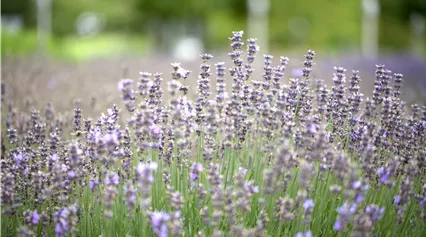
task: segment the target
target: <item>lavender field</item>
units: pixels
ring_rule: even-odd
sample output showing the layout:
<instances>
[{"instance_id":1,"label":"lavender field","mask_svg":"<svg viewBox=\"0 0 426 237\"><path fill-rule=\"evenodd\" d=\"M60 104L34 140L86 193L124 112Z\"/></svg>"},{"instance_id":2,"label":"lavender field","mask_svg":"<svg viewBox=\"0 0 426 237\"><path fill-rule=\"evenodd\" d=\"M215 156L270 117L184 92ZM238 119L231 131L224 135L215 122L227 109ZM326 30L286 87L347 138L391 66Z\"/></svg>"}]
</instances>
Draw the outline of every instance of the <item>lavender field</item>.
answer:
<instances>
[{"instance_id":1,"label":"lavender field","mask_svg":"<svg viewBox=\"0 0 426 237\"><path fill-rule=\"evenodd\" d=\"M350 59L346 61L319 60L314 51L308 51L301 63L290 58L259 54L255 38L243 38L243 32L232 32L231 51L226 57L203 54L196 66L165 61L161 56L153 62L137 61L122 62L100 61L79 65L48 61L41 58L9 59L2 63L1 216L1 236L254 236L290 236L301 237L324 236L426 236L426 110L422 67L407 60L409 75L400 74L404 67L389 60L377 65L372 60L366 65ZM333 73L328 70L331 63L335 65Z\"/></svg>"}]
</instances>

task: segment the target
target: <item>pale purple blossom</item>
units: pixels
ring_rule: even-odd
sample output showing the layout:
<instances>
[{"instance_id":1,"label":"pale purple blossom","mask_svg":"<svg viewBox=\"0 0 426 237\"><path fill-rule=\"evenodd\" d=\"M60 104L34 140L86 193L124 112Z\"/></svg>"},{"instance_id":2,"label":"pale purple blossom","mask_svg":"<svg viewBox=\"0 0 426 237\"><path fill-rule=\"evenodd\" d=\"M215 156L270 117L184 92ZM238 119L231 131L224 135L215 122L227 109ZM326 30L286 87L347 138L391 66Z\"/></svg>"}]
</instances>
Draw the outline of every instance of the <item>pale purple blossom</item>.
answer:
<instances>
[{"instance_id":1,"label":"pale purple blossom","mask_svg":"<svg viewBox=\"0 0 426 237\"><path fill-rule=\"evenodd\" d=\"M100 183L98 179L93 179L89 181L89 187L92 192L94 191L99 184Z\"/></svg>"},{"instance_id":2,"label":"pale purple blossom","mask_svg":"<svg viewBox=\"0 0 426 237\"><path fill-rule=\"evenodd\" d=\"M334 230L339 231L339 232L344 230L349 223L352 216L356 211L357 207L358 206L354 203L350 205L347 201L343 205L337 208L338 216L336 221L334 225Z\"/></svg>"},{"instance_id":3,"label":"pale purple blossom","mask_svg":"<svg viewBox=\"0 0 426 237\"><path fill-rule=\"evenodd\" d=\"M55 229L56 237L65 237L68 229L68 226L66 222L62 223L57 223L55 227Z\"/></svg>"},{"instance_id":4,"label":"pale purple blossom","mask_svg":"<svg viewBox=\"0 0 426 237\"><path fill-rule=\"evenodd\" d=\"M31 211L31 223L34 225L38 224L40 219L40 217L37 211L33 211L32 213Z\"/></svg>"},{"instance_id":5,"label":"pale purple blossom","mask_svg":"<svg viewBox=\"0 0 426 237\"><path fill-rule=\"evenodd\" d=\"M389 178L390 174L390 171L385 169L384 167L379 167L381 168L377 169L376 173L380 178L380 182L385 183L386 183Z\"/></svg>"},{"instance_id":6,"label":"pale purple blossom","mask_svg":"<svg viewBox=\"0 0 426 237\"><path fill-rule=\"evenodd\" d=\"M308 133L315 134L317 131L317 127L313 122L309 127L308 131L310 132Z\"/></svg>"},{"instance_id":7,"label":"pale purple blossom","mask_svg":"<svg viewBox=\"0 0 426 237\"><path fill-rule=\"evenodd\" d=\"M311 231L309 230L305 232L306 233L300 232L296 233L295 237L311 237L313 236Z\"/></svg>"},{"instance_id":8,"label":"pale purple blossom","mask_svg":"<svg viewBox=\"0 0 426 237\"><path fill-rule=\"evenodd\" d=\"M69 170L71 171L68 171L68 177L71 179L75 179L76 178L76 174L73 170Z\"/></svg>"},{"instance_id":9,"label":"pale purple blossom","mask_svg":"<svg viewBox=\"0 0 426 237\"><path fill-rule=\"evenodd\" d=\"M104 181L105 185L115 185L115 186L119 184L120 178L117 173L113 173L113 172L111 173L106 176Z\"/></svg>"},{"instance_id":10,"label":"pale purple blossom","mask_svg":"<svg viewBox=\"0 0 426 237\"><path fill-rule=\"evenodd\" d=\"M368 205L365 210L365 213L368 214L373 222L381 220L385 211L385 207L380 208L380 207L374 204L370 205Z\"/></svg>"},{"instance_id":11,"label":"pale purple blossom","mask_svg":"<svg viewBox=\"0 0 426 237\"><path fill-rule=\"evenodd\" d=\"M394 205L395 204L399 204L401 200L401 196L400 195L396 195L393 200Z\"/></svg>"},{"instance_id":12,"label":"pale purple blossom","mask_svg":"<svg viewBox=\"0 0 426 237\"><path fill-rule=\"evenodd\" d=\"M192 118L196 116L196 112L195 108L187 106L186 105L183 109L183 114L186 119L188 119ZM190 103L188 102L183 102L186 103Z\"/></svg>"},{"instance_id":13,"label":"pale purple blossom","mask_svg":"<svg viewBox=\"0 0 426 237\"><path fill-rule=\"evenodd\" d=\"M352 189L356 189L355 190L360 188L362 184L362 182L363 181L359 180L352 183Z\"/></svg>"},{"instance_id":14,"label":"pale purple blossom","mask_svg":"<svg viewBox=\"0 0 426 237\"><path fill-rule=\"evenodd\" d=\"M136 168L135 172L138 179L148 180L151 184L154 180L154 178L152 172L152 171L157 169L158 165L156 162L152 162L149 164L145 164L141 162L140 162Z\"/></svg>"},{"instance_id":15,"label":"pale purple blossom","mask_svg":"<svg viewBox=\"0 0 426 237\"><path fill-rule=\"evenodd\" d=\"M18 168L22 165L21 164L25 159L24 155L21 153L17 153L19 154L14 154L13 156L16 164Z\"/></svg>"},{"instance_id":16,"label":"pale purple blossom","mask_svg":"<svg viewBox=\"0 0 426 237\"><path fill-rule=\"evenodd\" d=\"M121 80L118 84L118 90L121 91L126 87L134 82L132 79L125 79Z\"/></svg>"},{"instance_id":17,"label":"pale purple blossom","mask_svg":"<svg viewBox=\"0 0 426 237\"><path fill-rule=\"evenodd\" d=\"M191 172L190 176L192 180L197 180L198 178L198 176L203 170L202 164L196 163L194 163L191 168Z\"/></svg>"},{"instance_id":18,"label":"pale purple blossom","mask_svg":"<svg viewBox=\"0 0 426 237\"><path fill-rule=\"evenodd\" d=\"M254 186L253 182L247 182L249 183L245 183L244 186L245 189L247 193L252 194L257 193L259 192L259 188L258 186Z\"/></svg>"},{"instance_id":19,"label":"pale purple blossom","mask_svg":"<svg viewBox=\"0 0 426 237\"><path fill-rule=\"evenodd\" d=\"M355 197L355 202L357 203L361 203L362 202L364 198L362 194L357 194Z\"/></svg>"},{"instance_id":20,"label":"pale purple blossom","mask_svg":"<svg viewBox=\"0 0 426 237\"><path fill-rule=\"evenodd\" d=\"M169 221L170 217L170 215L164 212L158 212L156 211L151 214L151 222L153 230L157 235L159 237L167 237L168 235L167 222Z\"/></svg>"},{"instance_id":21,"label":"pale purple blossom","mask_svg":"<svg viewBox=\"0 0 426 237\"><path fill-rule=\"evenodd\" d=\"M52 154L49 159L52 163L55 162L59 159L59 156L56 154Z\"/></svg>"},{"instance_id":22,"label":"pale purple blossom","mask_svg":"<svg viewBox=\"0 0 426 237\"><path fill-rule=\"evenodd\" d=\"M334 230L339 232L343 231L343 227L342 222L340 219L337 219L333 227Z\"/></svg>"},{"instance_id":23,"label":"pale purple blossom","mask_svg":"<svg viewBox=\"0 0 426 237\"><path fill-rule=\"evenodd\" d=\"M161 128L159 126L154 123L153 122L150 126L151 132L156 135L160 134L161 130Z\"/></svg>"},{"instance_id":24,"label":"pale purple blossom","mask_svg":"<svg viewBox=\"0 0 426 237\"><path fill-rule=\"evenodd\" d=\"M105 135L104 134L103 140L105 144L110 145L118 145L119 141L118 142L118 137L117 133L109 133Z\"/></svg>"},{"instance_id":25,"label":"pale purple blossom","mask_svg":"<svg viewBox=\"0 0 426 237\"><path fill-rule=\"evenodd\" d=\"M313 200L312 199L308 199L304 201L303 208L306 209L310 209L314 207L315 205Z\"/></svg>"}]
</instances>

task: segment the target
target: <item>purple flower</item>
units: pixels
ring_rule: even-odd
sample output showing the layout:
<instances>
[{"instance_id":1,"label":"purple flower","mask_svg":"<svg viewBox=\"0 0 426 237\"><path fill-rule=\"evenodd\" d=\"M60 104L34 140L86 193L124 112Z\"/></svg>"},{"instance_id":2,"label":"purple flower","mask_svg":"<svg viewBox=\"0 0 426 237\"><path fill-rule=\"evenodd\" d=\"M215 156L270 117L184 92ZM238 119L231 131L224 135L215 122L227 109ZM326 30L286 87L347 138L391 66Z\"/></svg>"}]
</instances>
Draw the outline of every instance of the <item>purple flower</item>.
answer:
<instances>
[{"instance_id":1,"label":"purple flower","mask_svg":"<svg viewBox=\"0 0 426 237\"><path fill-rule=\"evenodd\" d=\"M222 92L224 93L219 93L221 94L217 95L217 98L221 100L225 100L229 98L229 94L226 92Z\"/></svg>"},{"instance_id":2,"label":"purple flower","mask_svg":"<svg viewBox=\"0 0 426 237\"><path fill-rule=\"evenodd\" d=\"M125 79L121 80L118 84L118 90L121 91L126 87L134 82L132 79Z\"/></svg>"},{"instance_id":3,"label":"purple flower","mask_svg":"<svg viewBox=\"0 0 426 237\"><path fill-rule=\"evenodd\" d=\"M337 208L338 216L336 221L334 225L334 230L338 231L342 231L349 223L351 216L356 212L357 206L355 203L351 205L350 206L348 202L345 202L343 205Z\"/></svg>"},{"instance_id":4,"label":"purple flower","mask_svg":"<svg viewBox=\"0 0 426 237\"><path fill-rule=\"evenodd\" d=\"M377 205L373 204L372 205L368 205L366 208L365 213L368 214L373 222L377 221L382 219L385 209L384 207L380 208Z\"/></svg>"},{"instance_id":5,"label":"purple flower","mask_svg":"<svg viewBox=\"0 0 426 237\"><path fill-rule=\"evenodd\" d=\"M300 232L299 232L294 236L296 237L311 237L313 236L311 231L309 230L304 233Z\"/></svg>"},{"instance_id":6,"label":"purple flower","mask_svg":"<svg viewBox=\"0 0 426 237\"><path fill-rule=\"evenodd\" d=\"M35 225L38 224L38 223L40 219L40 217L37 211L33 211L31 214L31 223Z\"/></svg>"},{"instance_id":7,"label":"purple flower","mask_svg":"<svg viewBox=\"0 0 426 237\"><path fill-rule=\"evenodd\" d=\"M150 128L152 133L157 135L160 134L161 130L159 126L154 123L152 124L151 124Z\"/></svg>"},{"instance_id":8,"label":"purple flower","mask_svg":"<svg viewBox=\"0 0 426 237\"><path fill-rule=\"evenodd\" d=\"M352 183L352 189L359 189L361 187L362 183L362 182L363 181L359 180Z\"/></svg>"},{"instance_id":9,"label":"purple flower","mask_svg":"<svg viewBox=\"0 0 426 237\"><path fill-rule=\"evenodd\" d=\"M312 199L308 199L304 201L303 208L306 209L310 209L314 207L315 205L313 200Z\"/></svg>"},{"instance_id":10,"label":"purple flower","mask_svg":"<svg viewBox=\"0 0 426 237\"><path fill-rule=\"evenodd\" d=\"M63 208L59 213L59 216L63 218L66 218L68 216L69 210L67 208Z\"/></svg>"},{"instance_id":11,"label":"purple flower","mask_svg":"<svg viewBox=\"0 0 426 237\"><path fill-rule=\"evenodd\" d=\"M247 193L251 195L255 193L258 193L259 192L259 188L258 186L254 186L254 183L252 182L247 182L249 183L245 183L244 186L245 189Z\"/></svg>"},{"instance_id":12,"label":"purple flower","mask_svg":"<svg viewBox=\"0 0 426 237\"><path fill-rule=\"evenodd\" d=\"M61 224L57 223L59 224L56 224L55 228L55 232L57 237L65 236L66 230L63 229Z\"/></svg>"},{"instance_id":13,"label":"purple flower","mask_svg":"<svg viewBox=\"0 0 426 237\"><path fill-rule=\"evenodd\" d=\"M333 227L333 228L335 231L339 231L339 232L343 230L343 226L341 220L338 219L338 221L337 219Z\"/></svg>"},{"instance_id":14,"label":"purple flower","mask_svg":"<svg viewBox=\"0 0 426 237\"><path fill-rule=\"evenodd\" d=\"M400 195L396 195L393 200L394 205L395 204L399 204L401 199L401 196Z\"/></svg>"},{"instance_id":15,"label":"purple flower","mask_svg":"<svg viewBox=\"0 0 426 237\"><path fill-rule=\"evenodd\" d=\"M390 171L389 170L385 170L385 168L383 167L379 167L381 168L377 169L376 174L380 177L380 181L383 183L384 183L388 180L390 175Z\"/></svg>"},{"instance_id":16,"label":"purple flower","mask_svg":"<svg viewBox=\"0 0 426 237\"><path fill-rule=\"evenodd\" d=\"M198 179L198 175L194 173L190 173L192 174L190 176L192 180L194 180Z\"/></svg>"},{"instance_id":17,"label":"purple flower","mask_svg":"<svg viewBox=\"0 0 426 237\"><path fill-rule=\"evenodd\" d=\"M196 113L195 109L186 107L183 110L184 118L185 116L188 120L189 119L196 116Z\"/></svg>"},{"instance_id":18,"label":"purple flower","mask_svg":"<svg viewBox=\"0 0 426 237\"><path fill-rule=\"evenodd\" d=\"M198 163L194 163L191 168L191 173L190 175L192 180L194 180L198 179L198 175L203 171L203 169L202 165Z\"/></svg>"},{"instance_id":19,"label":"purple flower","mask_svg":"<svg viewBox=\"0 0 426 237\"><path fill-rule=\"evenodd\" d=\"M68 177L71 179L77 178L76 177L76 173L72 170L71 169L68 173Z\"/></svg>"},{"instance_id":20,"label":"purple flower","mask_svg":"<svg viewBox=\"0 0 426 237\"><path fill-rule=\"evenodd\" d=\"M177 70L176 74L178 77L179 78L187 78L190 73L190 71L186 70L181 67Z\"/></svg>"},{"instance_id":21,"label":"purple flower","mask_svg":"<svg viewBox=\"0 0 426 237\"><path fill-rule=\"evenodd\" d=\"M193 126L194 131L197 131L195 132L199 131L199 127L197 123L192 123L192 128Z\"/></svg>"},{"instance_id":22,"label":"purple flower","mask_svg":"<svg viewBox=\"0 0 426 237\"><path fill-rule=\"evenodd\" d=\"M317 128L315 124L313 122L309 127L308 131L310 132L308 133L315 134L317 132Z\"/></svg>"},{"instance_id":23,"label":"purple flower","mask_svg":"<svg viewBox=\"0 0 426 237\"><path fill-rule=\"evenodd\" d=\"M357 203L361 203L363 200L363 195L361 194L357 194L355 198L355 202Z\"/></svg>"},{"instance_id":24,"label":"purple flower","mask_svg":"<svg viewBox=\"0 0 426 237\"><path fill-rule=\"evenodd\" d=\"M385 169L384 167L381 167L377 169L376 173L379 177L380 176L384 173Z\"/></svg>"},{"instance_id":25,"label":"purple flower","mask_svg":"<svg viewBox=\"0 0 426 237\"><path fill-rule=\"evenodd\" d=\"M105 184L108 185L118 185L119 183L120 178L119 177L117 173L112 173L108 175L105 178Z\"/></svg>"},{"instance_id":26,"label":"purple flower","mask_svg":"<svg viewBox=\"0 0 426 237\"><path fill-rule=\"evenodd\" d=\"M349 216L355 213L357 206L356 204L353 204L349 206L349 205L347 202L342 206L338 208L337 207L337 212L342 215L346 215Z\"/></svg>"},{"instance_id":27,"label":"purple flower","mask_svg":"<svg viewBox=\"0 0 426 237\"><path fill-rule=\"evenodd\" d=\"M103 141L108 145L118 145L118 137L117 133L110 133L106 134L103 138Z\"/></svg>"},{"instance_id":28,"label":"purple flower","mask_svg":"<svg viewBox=\"0 0 426 237\"><path fill-rule=\"evenodd\" d=\"M91 180L89 182L89 187L91 190L92 192L95 187L95 181Z\"/></svg>"},{"instance_id":29,"label":"purple flower","mask_svg":"<svg viewBox=\"0 0 426 237\"><path fill-rule=\"evenodd\" d=\"M56 154L52 154L54 155L51 155L50 160L52 162L54 162L58 160L59 158L60 157Z\"/></svg>"},{"instance_id":30,"label":"purple flower","mask_svg":"<svg viewBox=\"0 0 426 237\"><path fill-rule=\"evenodd\" d=\"M93 192L99 184L99 180L95 179L96 180L90 180L89 183L89 187L91 190Z\"/></svg>"},{"instance_id":31,"label":"purple flower","mask_svg":"<svg viewBox=\"0 0 426 237\"><path fill-rule=\"evenodd\" d=\"M172 215L172 219L179 219L181 217L181 213L179 209L178 211L177 211Z\"/></svg>"},{"instance_id":32,"label":"purple flower","mask_svg":"<svg viewBox=\"0 0 426 237\"><path fill-rule=\"evenodd\" d=\"M139 163L135 170L136 174L137 177L143 179L143 180L147 180L152 183L154 180L154 178L152 174L152 171L157 169L158 166L157 163L153 162L149 164L147 164Z\"/></svg>"},{"instance_id":33,"label":"purple flower","mask_svg":"<svg viewBox=\"0 0 426 237\"><path fill-rule=\"evenodd\" d=\"M18 168L20 167L22 162L24 159L24 157L22 153L17 153L19 154L14 154L14 159Z\"/></svg>"},{"instance_id":34,"label":"purple flower","mask_svg":"<svg viewBox=\"0 0 426 237\"><path fill-rule=\"evenodd\" d=\"M151 222L153 230L157 235L159 237L168 237L167 222L170 218L169 214L168 214L164 212L156 212L158 211L151 213Z\"/></svg>"},{"instance_id":35,"label":"purple flower","mask_svg":"<svg viewBox=\"0 0 426 237\"><path fill-rule=\"evenodd\" d=\"M380 179L381 182L384 183L389 179L390 173L388 170Z\"/></svg>"}]
</instances>

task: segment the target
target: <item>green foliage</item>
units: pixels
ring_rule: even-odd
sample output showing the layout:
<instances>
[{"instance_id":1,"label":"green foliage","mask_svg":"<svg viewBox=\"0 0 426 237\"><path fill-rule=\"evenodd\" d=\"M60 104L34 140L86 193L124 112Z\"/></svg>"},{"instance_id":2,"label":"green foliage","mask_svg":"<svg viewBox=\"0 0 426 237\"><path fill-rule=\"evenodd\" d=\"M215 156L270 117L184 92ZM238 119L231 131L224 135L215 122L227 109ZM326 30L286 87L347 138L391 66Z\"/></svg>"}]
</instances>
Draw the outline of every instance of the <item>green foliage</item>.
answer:
<instances>
[{"instance_id":1,"label":"green foliage","mask_svg":"<svg viewBox=\"0 0 426 237\"><path fill-rule=\"evenodd\" d=\"M76 21L79 15L85 12L92 12L103 15L106 19L105 26L106 26L105 30L121 30L133 20L136 13L135 12L133 6L134 0L125 0L121 1L109 0L89 0L91 1L83 0L70 1L64 0L53 0L53 12L52 16L53 28L54 33L61 36L75 33L75 27Z\"/></svg>"},{"instance_id":2,"label":"green foliage","mask_svg":"<svg viewBox=\"0 0 426 237\"><path fill-rule=\"evenodd\" d=\"M57 37L51 37L47 42L43 51L45 53L51 56L68 60L75 60L79 61L89 59L95 57L100 57L113 56L127 54L142 54L147 51L151 43L148 38L140 36L113 34L101 34L93 37L83 38L72 36L59 38ZM39 49L37 32L26 30L24 31L13 32L2 31L1 40L1 51L2 55L23 55L36 53Z\"/></svg>"},{"instance_id":3,"label":"green foliage","mask_svg":"<svg viewBox=\"0 0 426 237\"><path fill-rule=\"evenodd\" d=\"M76 20L81 13L88 11L98 13L105 17L105 31L112 32L152 35L156 35L158 42L161 34L154 31L149 31L150 27L156 29L159 25L173 21L201 21L205 28L203 35L208 48L216 48L225 46L225 37L231 29L245 29L248 15L247 0L221 0L211 1L189 0L178 0L174 1L166 0L124 0L120 1L110 0L78 0L74 1L62 0L52 0L53 6L52 22L54 35L62 37L74 34ZM270 46L274 49L281 49L285 48L298 49L315 48L319 50L331 50L335 51L348 50L359 47L361 36L361 19L362 15L361 0L301 0L297 1L283 0L270 0L269 31ZM410 23L410 15L415 12L426 16L426 1L418 0L379 0L381 5L380 20L380 44L381 48L398 49L405 49L409 47ZM32 1L20 1L8 0L2 2L2 13L22 14L27 27L34 29L36 25L36 4ZM295 33L290 30L289 24L293 24L298 19L302 19L302 26L298 28L302 32ZM302 31L306 26L306 32Z\"/></svg>"},{"instance_id":4,"label":"green foliage","mask_svg":"<svg viewBox=\"0 0 426 237\"><path fill-rule=\"evenodd\" d=\"M359 1L354 0L342 1L312 1L308 0L292 1L271 0L272 7L270 17L270 42L273 47L287 47L291 48L298 47L306 48L308 47L320 49L346 49L355 46L359 43L360 33L361 10ZM292 34L289 28L289 23L294 17L305 18L307 25L306 35L299 36Z\"/></svg>"},{"instance_id":5,"label":"green foliage","mask_svg":"<svg viewBox=\"0 0 426 237\"><path fill-rule=\"evenodd\" d=\"M146 0L139 0L136 4L139 13L143 19L147 20L155 18L158 18L163 20L167 20L179 18L184 18L188 16L202 16L209 12L210 6L209 1L187 0L174 1L164 0L158 0L154 1Z\"/></svg>"},{"instance_id":6,"label":"green foliage","mask_svg":"<svg viewBox=\"0 0 426 237\"><path fill-rule=\"evenodd\" d=\"M29 0L23 0L19 1L2 1L1 4L1 10L2 14L6 13L7 14L12 14L22 12L24 12L27 7L29 6L30 2Z\"/></svg>"},{"instance_id":7,"label":"green foliage","mask_svg":"<svg viewBox=\"0 0 426 237\"><path fill-rule=\"evenodd\" d=\"M398 19L402 21L407 21L409 18L411 13L415 12L423 15L426 16L426 1L420 0L403 0L405 1L397 0L379 0L381 6L381 10L384 15L388 17L392 17Z\"/></svg>"},{"instance_id":8,"label":"green foliage","mask_svg":"<svg viewBox=\"0 0 426 237\"><path fill-rule=\"evenodd\" d=\"M37 51L38 43L38 37L36 31L26 31L10 32L4 29L1 33L1 51L2 55L8 54L17 55L21 55L26 54L33 53ZM56 45L56 41L55 43L54 40L49 40L46 45L47 51L51 52Z\"/></svg>"}]
</instances>

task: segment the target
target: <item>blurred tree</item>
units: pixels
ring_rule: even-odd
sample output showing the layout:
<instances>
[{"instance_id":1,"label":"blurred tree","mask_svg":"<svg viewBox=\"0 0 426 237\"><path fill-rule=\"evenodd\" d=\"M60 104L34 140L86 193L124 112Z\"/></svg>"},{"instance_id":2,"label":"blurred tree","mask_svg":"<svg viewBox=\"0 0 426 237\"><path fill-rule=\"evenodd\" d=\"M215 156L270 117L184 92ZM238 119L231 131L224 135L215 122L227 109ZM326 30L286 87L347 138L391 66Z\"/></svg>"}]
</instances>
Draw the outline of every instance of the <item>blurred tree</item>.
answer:
<instances>
[{"instance_id":1,"label":"blurred tree","mask_svg":"<svg viewBox=\"0 0 426 237\"><path fill-rule=\"evenodd\" d=\"M12 15L19 15L23 18L25 26L31 25L35 26L34 22L34 18L35 14L32 10L32 0L5 0L1 1L1 14Z\"/></svg>"},{"instance_id":2,"label":"blurred tree","mask_svg":"<svg viewBox=\"0 0 426 237\"><path fill-rule=\"evenodd\" d=\"M230 5L226 6L230 9L230 13L239 18L245 18L247 17L248 9L248 5L247 0L234 0L232 1L228 1L228 4ZM269 0L263 0L266 1L271 1Z\"/></svg>"},{"instance_id":3,"label":"blurred tree","mask_svg":"<svg viewBox=\"0 0 426 237\"><path fill-rule=\"evenodd\" d=\"M170 50L172 46L174 38L184 35L188 36L199 37L205 42L207 41L206 32L206 23L209 17L214 14L219 10L228 7L230 1L222 0L211 1L189 0L177 0L173 1L165 0L157 0L153 1L149 0L137 0L135 4L138 13L134 23L138 24L143 23L144 30L155 39L156 47L165 50Z\"/></svg>"},{"instance_id":4,"label":"blurred tree","mask_svg":"<svg viewBox=\"0 0 426 237\"><path fill-rule=\"evenodd\" d=\"M426 0L380 0L381 8L380 39L379 39L381 47L395 50L396 49L400 50L404 50L408 49L410 42L410 37L406 37L412 33L410 27L410 20L411 14L416 13L421 15L426 16ZM425 45L426 43L426 34L425 36Z\"/></svg>"},{"instance_id":5,"label":"blurred tree","mask_svg":"<svg viewBox=\"0 0 426 237\"><path fill-rule=\"evenodd\" d=\"M409 19L411 13L415 12L420 14L424 16L426 16L426 1L422 0L405 0L407 1L402 1L405 5L406 6L402 9L400 9L404 12L402 13L405 19Z\"/></svg>"},{"instance_id":6,"label":"blurred tree","mask_svg":"<svg viewBox=\"0 0 426 237\"><path fill-rule=\"evenodd\" d=\"M286 0L271 0L270 25L270 39L271 47L282 47L305 50L309 48L333 50L347 50L351 48L358 47L360 39L361 7L361 2L358 0L344 0L346 1L334 0L321 1L303 0L294 1Z\"/></svg>"},{"instance_id":7,"label":"blurred tree","mask_svg":"<svg viewBox=\"0 0 426 237\"><path fill-rule=\"evenodd\" d=\"M75 0L71 1L67 0L53 0L53 31L59 35L64 35L76 32L75 31L76 21L79 15L85 12L93 12L101 15L106 19L105 30L114 31L123 31L134 19L136 13L133 7L134 0L122 0L118 1L114 0Z\"/></svg>"},{"instance_id":8,"label":"blurred tree","mask_svg":"<svg viewBox=\"0 0 426 237\"><path fill-rule=\"evenodd\" d=\"M22 0L10 1L12 0L7 1L3 0L2 2L1 0L1 13L4 14L19 14L23 13L27 9L28 3L31 0Z\"/></svg>"},{"instance_id":9,"label":"blurred tree","mask_svg":"<svg viewBox=\"0 0 426 237\"><path fill-rule=\"evenodd\" d=\"M144 34L154 37L155 42L162 42L168 33L173 38L179 31L189 35L198 33L208 45L213 47L224 46L231 30L245 30L247 17L247 0L218 0L212 1L196 0L63 0L52 0L53 7L52 22L52 28L55 36L67 36L75 33L76 20L81 13L88 11L103 15L105 19L105 30L109 31L139 34ZM284 0L271 0L269 33L271 47L282 48L301 48L312 47L326 49L346 49L358 47L360 40L361 0L300 0L296 1ZM426 0L379 0L381 5L380 24L380 34L379 39L381 47L394 48L405 48L409 46L410 18L413 11L426 17ZM30 28L36 27L36 0L2 0L1 14L19 14L23 16L25 27Z\"/></svg>"}]
</instances>

